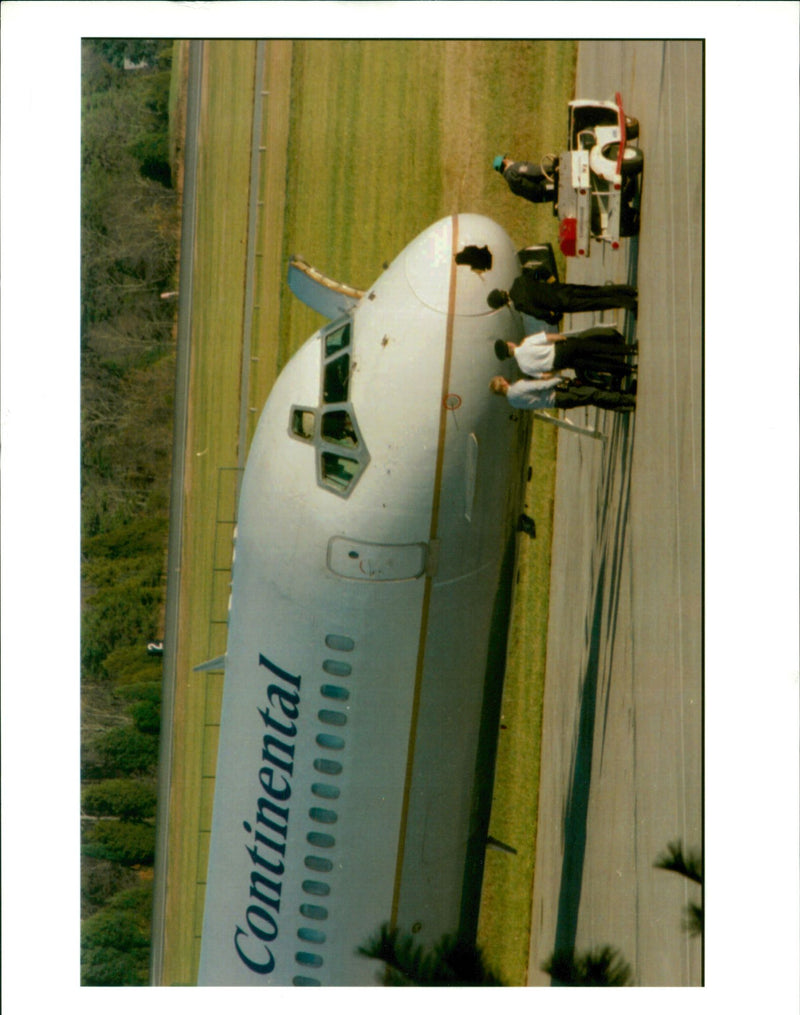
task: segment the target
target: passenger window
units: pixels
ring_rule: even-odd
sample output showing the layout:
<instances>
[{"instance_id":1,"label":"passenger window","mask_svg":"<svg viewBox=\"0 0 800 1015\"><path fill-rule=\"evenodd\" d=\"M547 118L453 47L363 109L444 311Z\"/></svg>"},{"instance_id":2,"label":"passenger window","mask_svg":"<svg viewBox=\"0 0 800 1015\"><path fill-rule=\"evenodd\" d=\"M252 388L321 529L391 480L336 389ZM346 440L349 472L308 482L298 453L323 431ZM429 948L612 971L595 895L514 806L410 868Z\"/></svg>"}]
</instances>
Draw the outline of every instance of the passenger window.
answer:
<instances>
[{"instance_id":1,"label":"passenger window","mask_svg":"<svg viewBox=\"0 0 800 1015\"><path fill-rule=\"evenodd\" d=\"M323 783L314 783L312 786L312 793L316 796L327 799L337 799L340 795L340 789L337 787Z\"/></svg>"},{"instance_id":2,"label":"passenger window","mask_svg":"<svg viewBox=\"0 0 800 1015\"><path fill-rule=\"evenodd\" d=\"M341 750L345 747L345 742L343 738L330 734L318 734L316 738L317 744L322 747L333 750Z\"/></svg>"},{"instance_id":3,"label":"passenger window","mask_svg":"<svg viewBox=\"0 0 800 1015\"><path fill-rule=\"evenodd\" d=\"M302 927L298 929L297 934L298 938L302 940L317 943L324 943L326 940L326 935L324 932L311 928Z\"/></svg>"},{"instance_id":4,"label":"passenger window","mask_svg":"<svg viewBox=\"0 0 800 1015\"><path fill-rule=\"evenodd\" d=\"M293 434L303 440L309 441L313 440L315 423L315 413L309 409L300 409L296 408L292 410L291 430Z\"/></svg>"},{"instance_id":5,"label":"passenger window","mask_svg":"<svg viewBox=\"0 0 800 1015\"><path fill-rule=\"evenodd\" d=\"M300 964L315 967L317 968L323 966L323 961L322 957L314 953L302 952L298 952L295 956L296 961Z\"/></svg>"},{"instance_id":6,"label":"passenger window","mask_svg":"<svg viewBox=\"0 0 800 1015\"><path fill-rule=\"evenodd\" d=\"M309 919L318 920L322 920L327 919L328 911L325 907L321 906L304 903L300 907L301 914Z\"/></svg>"},{"instance_id":7,"label":"passenger window","mask_svg":"<svg viewBox=\"0 0 800 1015\"><path fill-rule=\"evenodd\" d=\"M333 848L335 845L335 839L332 835L314 831L307 834L307 841L312 845L319 848Z\"/></svg>"},{"instance_id":8,"label":"passenger window","mask_svg":"<svg viewBox=\"0 0 800 1015\"><path fill-rule=\"evenodd\" d=\"M350 341L350 322L325 336L325 359L340 351L349 345Z\"/></svg>"},{"instance_id":9,"label":"passenger window","mask_svg":"<svg viewBox=\"0 0 800 1015\"><path fill-rule=\"evenodd\" d=\"M347 663L336 660L324 660L322 668L331 675L342 677L350 675L352 671L352 667Z\"/></svg>"},{"instance_id":10,"label":"passenger window","mask_svg":"<svg viewBox=\"0 0 800 1015\"><path fill-rule=\"evenodd\" d=\"M313 765L314 769L324 774L331 775L339 775L342 771L342 764L333 760L319 758L314 761Z\"/></svg>"},{"instance_id":11,"label":"passenger window","mask_svg":"<svg viewBox=\"0 0 800 1015\"><path fill-rule=\"evenodd\" d=\"M309 809L309 814L313 821L325 824L333 824L337 822L338 818L337 812L323 808L313 807Z\"/></svg>"},{"instance_id":12,"label":"passenger window","mask_svg":"<svg viewBox=\"0 0 800 1015\"><path fill-rule=\"evenodd\" d=\"M347 724L347 715L341 712L328 709L323 709L318 711L318 717L320 721L328 725L343 726Z\"/></svg>"},{"instance_id":13,"label":"passenger window","mask_svg":"<svg viewBox=\"0 0 800 1015\"><path fill-rule=\"evenodd\" d=\"M327 403L345 402L348 398L348 386L350 366L350 355L346 352L330 362L325 366L323 390L323 401Z\"/></svg>"},{"instance_id":14,"label":"passenger window","mask_svg":"<svg viewBox=\"0 0 800 1015\"><path fill-rule=\"evenodd\" d=\"M322 479L325 484L334 489L343 492L347 490L353 482L360 468L359 462L352 458L329 452L321 452Z\"/></svg>"},{"instance_id":15,"label":"passenger window","mask_svg":"<svg viewBox=\"0 0 800 1015\"><path fill-rule=\"evenodd\" d=\"M325 644L330 648L340 651L352 651L355 645L354 640L347 636L335 634L328 634L325 639Z\"/></svg>"},{"instance_id":16,"label":"passenger window","mask_svg":"<svg viewBox=\"0 0 800 1015\"><path fill-rule=\"evenodd\" d=\"M349 699L350 692L346 688L337 686L337 685L326 684L321 686L320 691L321 695L332 699L343 700Z\"/></svg>"},{"instance_id":17,"label":"passenger window","mask_svg":"<svg viewBox=\"0 0 800 1015\"><path fill-rule=\"evenodd\" d=\"M302 882L302 888L305 893L318 896L326 896L330 894L330 886L326 883L313 880L307 880Z\"/></svg>"},{"instance_id":18,"label":"passenger window","mask_svg":"<svg viewBox=\"0 0 800 1015\"><path fill-rule=\"evenodd\" d=\"M310 855L305 857L305 865L308 869L320 872L330 872L333 868L333 862L326 858ZM299 931L298 930L298 935L302 936Z\"/></svg>"},{"instance_id":19,"label":"passenger window","mask_svg":"<svg viewBox=\"0 0 800 1015\"><path fill-rule=\"evenodd\" d=\"M332 410L323 414L322 421L322 438L329 442L339 444L347 447L354 448L358 446L358 440L349 413L343 410ZM313 433L313 416L312 418L312 435Z\"/></svg>"}]
</instances>

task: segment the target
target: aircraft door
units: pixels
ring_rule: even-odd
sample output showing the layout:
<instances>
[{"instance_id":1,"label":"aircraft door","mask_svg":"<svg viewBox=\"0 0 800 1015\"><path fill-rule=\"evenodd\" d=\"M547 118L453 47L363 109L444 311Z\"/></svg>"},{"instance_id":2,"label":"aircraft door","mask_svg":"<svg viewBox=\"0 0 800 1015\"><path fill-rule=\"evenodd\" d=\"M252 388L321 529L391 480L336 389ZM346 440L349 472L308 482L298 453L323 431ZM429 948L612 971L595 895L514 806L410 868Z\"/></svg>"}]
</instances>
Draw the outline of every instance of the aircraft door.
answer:
<instances>
[{"instance_id":1,"label":"aircraft door","mask_svg":"<svg viewBox=\"0 0 800 1015\"><path fill-rule=\"evenodd\" d=\"M329 540L327 558L328 569L342 577L360 580L385 581L407 580L418 578L425 572L427 552L426 543L400 544L377 544L335 536Z\"/></svg>"}]
</instances>

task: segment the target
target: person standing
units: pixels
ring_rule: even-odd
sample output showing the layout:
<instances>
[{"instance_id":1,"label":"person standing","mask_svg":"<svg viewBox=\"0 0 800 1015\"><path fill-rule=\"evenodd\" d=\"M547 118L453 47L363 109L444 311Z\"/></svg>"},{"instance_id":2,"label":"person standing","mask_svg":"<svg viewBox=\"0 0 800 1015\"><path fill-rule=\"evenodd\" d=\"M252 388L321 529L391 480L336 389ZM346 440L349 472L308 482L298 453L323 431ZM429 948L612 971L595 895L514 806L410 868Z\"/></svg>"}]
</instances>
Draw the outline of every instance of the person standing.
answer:
<instances>
[{"instance_id":1,"label":"person standing","mask_svg":"<svg viewBox=\"0 0 800 1015\"><path fill-rule=\"evenodd\" d=\"M610 327L594 327L570 336L557 333L540 332L525 337L520 344L499 339L495 343L495 353L501 361L513 357L522 374L533 377L551 374L566 369L574 369L578 374L595 373L606 373L617 379L628 376L636 369L625 360L631 354L637 351L639 345L627 345L620 332Z\"/></svg>"},{"instance_id":2,"label":"person standing","mask_svg":"<svg viewBox=\"0 0 800 1015\"><path fill-rule=\"evenodd\" d=\"M520 312L552 324L558 324L563 314L621 308L629 310L636 316L638 303L636 287L620 284L609 284L598 286L558 282L554 280L544 281L537 277L537 272L523 267L522 274L515 279L509 291L494 289L488 294L487 303L493 309L500 309L508 304Z\"/></svg>"},{"instance_id":3,"label":"person standing","mask_svg":"<svg viewBox=\"0 0 800 1015\"><path fill-rule=\"evenodd\" d=\"M529 162L514 162L510 157L498 155L493 161L493 168L502 174L512 193L534 203L554 202L557 195L556 173L558 163L555 159L553 174L553 179L549 179L542 168Z\"/></svg>"},{"instance_id":4,"label":"person standing","mask_svg":"<svg viewBox=\"0 0 800 1015\"><path fill-rule=\"evenodd\" d=\"M504 396L512 407L525 410L548 409L567 409L589 405L611 411L625 413L635 411L636 401L635 395L617 391L610 391L579 382L568 382L561 378L538 379L524 378L512 383L502 376L495 376L490 383L491 390L496 394Z\"/></svg>"}]
</instances>

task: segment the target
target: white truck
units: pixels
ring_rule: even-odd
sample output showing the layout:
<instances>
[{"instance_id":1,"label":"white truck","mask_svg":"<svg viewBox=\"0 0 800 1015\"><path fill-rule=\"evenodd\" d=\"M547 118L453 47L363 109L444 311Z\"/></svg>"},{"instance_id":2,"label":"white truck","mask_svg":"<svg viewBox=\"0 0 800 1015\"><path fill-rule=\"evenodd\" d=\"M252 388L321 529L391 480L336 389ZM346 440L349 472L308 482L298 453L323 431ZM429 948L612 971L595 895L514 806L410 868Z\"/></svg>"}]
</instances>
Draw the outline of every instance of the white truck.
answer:
<instances>
[{"instance_id":1,"label":"white truck","mask_svg":"<svg viewBox=\"0 0 800 1015\"><path fill-rule=\"evenodd\" d=\"M620 94L616 93L614 101L576 100L569 103L568 151L560 153L558 160L558 184L556 209L559 220L559 246L564 256L589 256L592 239L610 244L612 249L618 249L621 237L634 235L638 232L640 185L644 159L642 151L632 143L639 135L638 121L625 115Z\"/></svg>"}]
</instances>

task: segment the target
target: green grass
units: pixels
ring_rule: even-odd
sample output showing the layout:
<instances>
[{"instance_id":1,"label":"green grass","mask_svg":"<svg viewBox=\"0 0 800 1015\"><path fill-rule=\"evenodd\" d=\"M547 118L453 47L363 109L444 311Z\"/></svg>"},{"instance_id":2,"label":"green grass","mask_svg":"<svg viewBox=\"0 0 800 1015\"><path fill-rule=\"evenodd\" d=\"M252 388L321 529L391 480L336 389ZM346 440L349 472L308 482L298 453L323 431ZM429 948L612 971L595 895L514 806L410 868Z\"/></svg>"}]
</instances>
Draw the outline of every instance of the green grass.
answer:
<instances>
[{"instance_id":1,"label":"green grass","mask_svg":"<svg viewBox=\"0 0 800 1015\"><path fill-rule=\"evenodd\" d=\"M459 210L486 214L503 224L517 245L556 239L556 221L548 207L533 206L513 196L491 166L493 156L502 152L534 159L561 141L567 100L573 92L575 47L567 42L315 41L267 44L263 208L258 228L261 257L257 276L250 406L260 408L276 372L322 320L291 296L285 283L287 258L296 252L337 280L366 288L379 276L381 267L432 221ZM187 458L187 507L176 715L167 935L164 982L192 982L196 974L204 860L208 841L198 830L210 824L210 782L199 777L214 772L219 683L191 672L192 666L223 649L213 644L211 620L220 607L212 572L225 554L215 522L219 469L236 465L255 43L218 41L206 44L206 74L195 286L192 383ZM552 428L534 427L529 513L536 518L538 537L526 545L521 560L511 657L505 682L503 722L491 832L498 839L528 846L515 857L488 853L480 941L509 984L525 983L538 782L539 738L544 671L555 442Z\"/></svg>"},{"instance_id":2,"label":"green grass","mask_svg":"<svg viewBox=\"0 0 800 1015\"><path fill-rule=\"evenodd\" d=\"M524 510L536 521L536 539L523 538L518 567L519 579L510 627L509 650L504 687L489 835L517 850L515 855L496 850L487 850L478 938L489 964L509 986L526 984L536 838L542 714L547 640L549 580L556 456L556 429L542 424L533 428L531 455L532 477Z\"/></svg>"},{"instance_id":3,"label":"green grass","mask_svg":"<svg viewBox=\"0 0 800 1015\"><path fill-rule=\"evenodd\" d=\"M549 208L533 206L513 196L491 166L492 157L500 151L538 159L563 134L566 99L571 95L574 72L574 46L570 43L401 41L363 43L313 41L294 45L291 128L288 157L284 261L295 252L340 281L367 288L379 274L382 263L393 258L410 240L433 221L459 210L491 215L504 225L519 246L556 237L556 222ZM319 325L319 318L283 291L281 325L281 363Z\"/></svg>"}]
</instances>

